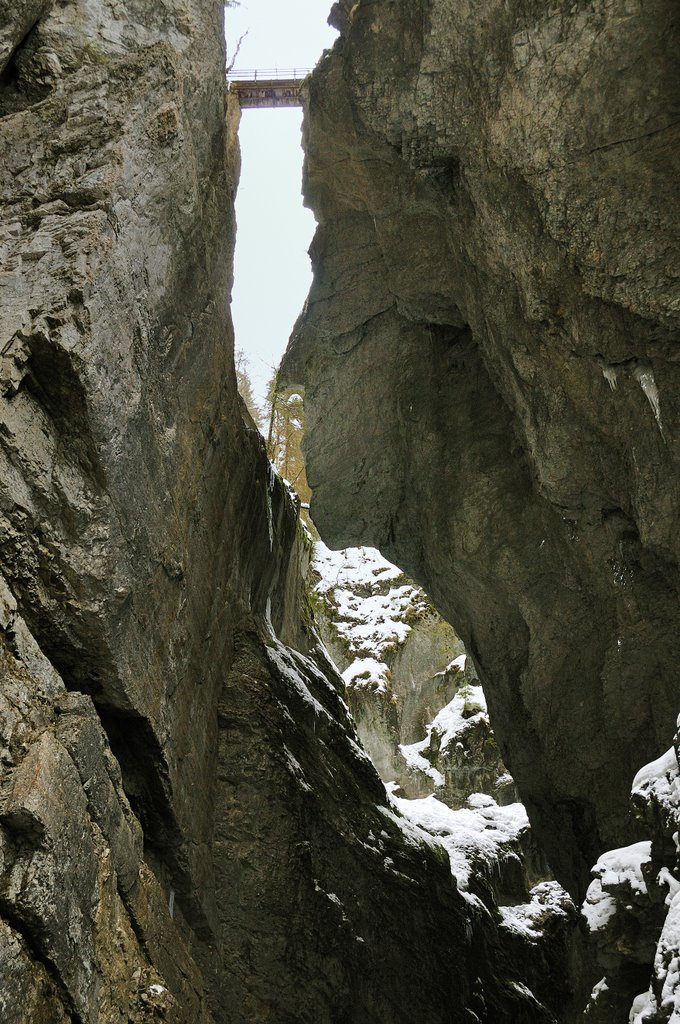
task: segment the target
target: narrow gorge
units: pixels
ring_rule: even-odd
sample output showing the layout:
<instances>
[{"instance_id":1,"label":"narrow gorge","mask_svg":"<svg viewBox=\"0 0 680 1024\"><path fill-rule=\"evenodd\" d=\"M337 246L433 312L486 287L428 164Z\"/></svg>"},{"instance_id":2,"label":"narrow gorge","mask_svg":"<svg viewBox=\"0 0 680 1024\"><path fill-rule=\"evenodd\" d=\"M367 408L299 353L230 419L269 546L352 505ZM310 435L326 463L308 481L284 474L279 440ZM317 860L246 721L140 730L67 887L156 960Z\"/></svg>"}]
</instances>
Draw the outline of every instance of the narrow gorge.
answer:
<instances>
[{"instance_id":1,"label":"narrow gorge","mask_svg":"<svg viewBox=\"0 0 680 1024\"><path fill-rule=\"evenodd\" d=\"M240 107L225 78L224 3L204 0L0 0L0 1016L6 1024L668 1024L680 1019L679 492L680 278L678 256L680 29L672 0L462 0L339 0L329 14L340 35L302 86L305 199L319 224L311 251L315 279L280 368L281 385L304 395L306 464L317 543L300 520L300 500L275 468L237 390L231 312ZM339 594L348 565L355 583Z\"/></svg>"}]
</instances>

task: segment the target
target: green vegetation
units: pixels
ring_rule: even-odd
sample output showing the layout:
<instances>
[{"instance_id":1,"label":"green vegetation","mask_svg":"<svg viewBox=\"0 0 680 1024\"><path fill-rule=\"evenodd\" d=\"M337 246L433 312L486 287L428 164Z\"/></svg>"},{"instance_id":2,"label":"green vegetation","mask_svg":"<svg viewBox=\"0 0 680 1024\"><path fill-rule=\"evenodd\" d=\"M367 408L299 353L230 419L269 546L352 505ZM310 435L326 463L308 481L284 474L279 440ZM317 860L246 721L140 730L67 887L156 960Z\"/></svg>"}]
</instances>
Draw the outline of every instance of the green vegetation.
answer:
<instances>
[{"instance_id":1,"label":"green vegetation","mask_svg":"<svg viewBox=\"0 0 680 1024\"><path fill-rule=\"evenodd\" d=\"M484 710L480 704L472 699L472 687L468 679L464 676L463 681L458 689L458 693L463 699L463 707L461 713L464 718L468 718Z\"/></svg>"},{"instance_id":2,"label":"green vegetation","mask_svg":"<svg viewBox=\"0 0 680 1024\"><path fill-rule=\"evenodd\" d=\"M246 406L258 429L262 430L263 413L256 401L249 373L249 361L242 350L237 350L235 354L235 370L236 374L238 391Z\"/></svg>"},{"instance_id":3,"label":"green vegetation","mask_svg":"<svg viewBox=\"0 0 680 1024\"><path fill-rule=\"evenodd\" d=\"M308 504L312 494L307 483L301 446L304 429L304 410L302 397L291 389L283 389L280 384L279 371L275 370L269 382L264 409L257 404L250 378L248 359L242 351L236 351L235 364L238 389L258 429L265 435L267 452L271 461L281 475L295 490L303 503ZM308 517L304 517L309 527Z\"/></svg>"},{"instance_id":4,"label":"green vegetation","mask_svg":"<svg viewBox=\"0 0 680 1024\"><path fill-rule=\"evenodd\" d=\"M267 450L269 457L284 478L290 482L304 503L308 503L311 495L307 482L301 446L304 429L304 410L302 397L290 389L283 389L280 384L279 374L277 369L270 380L266 399L268 412Z\"/></svg>"}]
</instances>

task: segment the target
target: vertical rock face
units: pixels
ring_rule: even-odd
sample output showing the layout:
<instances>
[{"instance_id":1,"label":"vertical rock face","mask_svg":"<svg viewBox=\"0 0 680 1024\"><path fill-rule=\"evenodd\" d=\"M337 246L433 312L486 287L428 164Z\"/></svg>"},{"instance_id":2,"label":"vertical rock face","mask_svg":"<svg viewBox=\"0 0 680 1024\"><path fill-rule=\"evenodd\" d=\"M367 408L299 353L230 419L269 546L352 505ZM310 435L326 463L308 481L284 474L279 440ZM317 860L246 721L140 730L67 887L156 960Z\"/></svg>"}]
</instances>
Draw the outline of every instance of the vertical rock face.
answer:
<instances>
[{"instance_id":1,"label":"vertical rock face","mask_svg":"<svg viewBox=\"0 0 680 1024\"><path fill-rule=\"evenodd\" d=\"M480 5L421 0L408 4L348 0L333 8L342 37L309 81L305 124L306 196L320 223L312 249L315 282L286 358L287 382L305 387L308 478L314 492L312 515L331 545L373 544L420 582L460 633L485 685L494 729L555 872L575 892L584 892L590 866L605 846L619 846L638 838L628 816L628 790L638 766L669 744L676 716L679 620L677 599L680 417L677 346L680 293L675 262L678 226L678 28L676 6L668 1L541 5L490 1Z\"/></svg>"},{"instance_id":2,"label":"vertical rock face","mask_svg":"<svg viewBox=\"0 0 680 1024\"><path fill-rule=\"evenodd\" d=\"M489 952L494 930L486 917L473 922L440 846L390 808L377 775L356 741L335 673L318 653L299 599L305 553L289 494L268 465L259 435L244 425L235 386L228 304L234 230L232 200L237 171L236 114L225 101L222 5L200 0L0 3L0 125L3 141L0 163L0 674L0 1008L7 1024L138 1024L152 1020L214 1022L462 1021L487 1005L494 1020L537 1021L547 1016L516 988L508 995Z\"/></svg>"},{"instance_id":3,"label":"vertical rock face","mask_svg":"<svg viewBox=\"0 0 680 1024\"><path fill-rule=\"evenodd\" d=\"M528 992L534 968L503 946L494 916L457 890L443 848L397 813L356 740L336 675L317 649L299 595L306 553L286 489L269 467L258 435L244 425L235 386L229 317L237 113L225 102L222 3L0 0L0 253L0 1007L8 1024L187 1022L369 1022L548 1021L570 992ZM336 531L374 536L430 581L429 591L456 617L485 679L511 762L548 840L563 821L576 835L561 863L565 878L599 842L591 818L607 838L621 826L615 788L636 743L636 766L651 733L664 734L677 632L665 604L674 535L672 361L672 264L661 254L668 220L654 221L654 248L607 248L613 209L624 228L644 214L607 187L600 210L572 183L585 174L579 161L521 166L500 161L499 152L533 153L529 132L553 121L550 96L565 97L559 60L552 87L542 81L541 14L523 25L532 46L518 50L544 122L501 103L513 11L495 12L486 35L465 9L363 3L345 12L349 35L311 87L320 112L307 134L329 165L314 174L324 226L316 244L321 277L296 354L308 375L319 509ZM651 116L672 87L661 6L655 24L633 11L622 25L646 43L633 76L649 75L644 139L608 134L591 157L617 181L662 174L672 130ZM324 402L375 396L384 373L382 437L372 432L371 402L365 401L365 448L357 464L346 433L325 463ZM618 9L576 9L552 27L568 41L575 21L601 51L598 76L620 53L606 33ZM332 513L322 466L344 470L345 523ZM475 134L474 104L507 114L487 137ZM571 263L530 248L540 212L553 255L569 250ZM459 84L482 52L490 77ZM586 226L604 236L594 266ZM607 761L615 794L608 804L600 768ZM611 131L628 93L611 96ZM423 109L410 108L416 69ZM591 472L602 448L603 483ZM437 81L442 48L449 72ZM553 212L565 195L564 224Z\"/></svg>"},{"instance_id":4,"label":"vertical rock face","mask_svg":"<svg viewBox=\"0 0 680 1024\"><path fill-rule=\"evenodd\" d=\"M12 983L40 986L40 964L67 1019L209 1019L200 970L185 947L216 928L211 859L213 754L217 739L215 708L244 585L253 575L239 551L249 530L262 534L262 524L242 518L224 528L256 471L256 445L242 428L229 363L230 329L227 314L233 234L231 196L237 171L234 153L227 164L221 7L209 4L13 4L4 22L5 68L0 93L2 135L0 443L2 566L7 592L3 671L2 907ZM13 998L12 986L2 992L7 1020L33 1020L31 1006ZM261 586L272 587L274 567Z\"/></svg>"},{"instance_id":5,"label":"vertical rock face","mask_svg":"<svg viewBox=\"0 0 680 1024\"><path fill-rule=\"evenodd\" d=\"M2 913L17 952L10 962L18 987L42 965L66 1016L81 1020L209 1018L201 975L183 942L215 925L210 881L210 750L215 744L214 708L233 615L235 546L221 524L245 480L229 488L247 445L228 378L229 330L226 314L233 229L229 222L232 181L227 176L221 18L218 5L56 4L13 5L2 38L8 40L0 98L3 133L0 300L2 310L0 427L2 571L7 585L3 724ZM31 1008L13 997L3 994L7 1019L31 1020ZM223 588L198 586L214 566Z\"/></svg>"},{"instance_id":6,"label":"vertical rock face","mask_svg":"<svg viewBox=\"0 0 680 1024\"><path fill-rule=\"evenodd\" d=\"M219 526L235 489L226 485L237 469L222 452L245 442L230 440L239 413L228 380L229 330L225 312L230 270L229 184L225 171L220 12L211 5L174 5L144 14L145 5L65 5L48 10L16 46L3 91L3 270L0 286L2 309L2 523L4 571L31 631L69 688L91 694L106 721L115 751L129 777L128 792L175 888L186 889L187 911L197 921L206 915L188 881L204 861L208 811L203 744L215 734L208 717L219 679L214 670L227 650L228 593L235 548ZM214 566L223 580L223 596L197 585ZM204 775L197 802L189 782ZM195 700L199 684L208 699Z\"/></svg>"}]
</instances>

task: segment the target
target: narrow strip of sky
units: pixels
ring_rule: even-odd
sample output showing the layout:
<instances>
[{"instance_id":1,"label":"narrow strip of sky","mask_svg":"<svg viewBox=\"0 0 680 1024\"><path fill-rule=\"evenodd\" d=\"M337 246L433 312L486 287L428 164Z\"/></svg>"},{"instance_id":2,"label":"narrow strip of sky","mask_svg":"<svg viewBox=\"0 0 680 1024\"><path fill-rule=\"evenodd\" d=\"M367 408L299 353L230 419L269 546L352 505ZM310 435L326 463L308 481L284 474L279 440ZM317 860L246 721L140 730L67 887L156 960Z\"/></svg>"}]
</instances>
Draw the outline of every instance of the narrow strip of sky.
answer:
<instances>
[{"instance_id":1,"label":"narrow strip of sky","mask_svg":"<svg viewBox=\"0 0 680 1024\"><path fill-rule=\"evenodd\" d=\"M284 351L291 331L312 282L307 250L315 227L311 213L303 208L301 196L302 151L300 145L301 113L300 109L246 109L242 114L239 136L242 155L242 170L236 205L237 231L234 289L232 307L237 347L247 354L256 399L263 401L268 382ZM331 0L244 0L236 7L227 7L225 13L228 61L232 61L237 42L243 36L235 67L239 69L312 68L326 47L331 46L337 34L325 23Z\"/></svg>"}]
</instances>

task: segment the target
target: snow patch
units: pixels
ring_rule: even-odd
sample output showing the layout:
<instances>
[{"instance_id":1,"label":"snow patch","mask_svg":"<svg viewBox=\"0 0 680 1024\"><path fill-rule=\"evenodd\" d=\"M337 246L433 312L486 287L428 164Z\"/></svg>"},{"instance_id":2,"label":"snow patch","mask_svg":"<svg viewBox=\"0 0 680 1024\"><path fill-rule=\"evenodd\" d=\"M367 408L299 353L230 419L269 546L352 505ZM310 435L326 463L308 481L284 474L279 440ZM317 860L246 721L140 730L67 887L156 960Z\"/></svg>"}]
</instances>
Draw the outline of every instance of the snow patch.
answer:
<instances>
[{"instance_id":1,"label":"snow patch","mask_svg":"<svg viewBox=\"0 0 680 1024\"><path fill-rule=\"evenodd\" d=\"M569 895L557 881L546 881L534 886L530 892L530 902L526 904L499 907L503 927L533 942L541 938L546 920L557 916L565 918L575 913L574 905Z\"/></svg>"},{"instance_id":2,"label":"snow patch","mask_svg":"<svg viewBox=\"0 0 680 1024\"><path fill-rule=\"evenodd\" d=\"M653 997L650 992L646 992L639 995L634 999L629 1016L629 1024L646 1024L650 1015L655 1012L655 999L653 1003Z\"/></svg>"},{"instance_id":3,"label":"snow patch","mask_svg":"<svg viewBox=\"0 0 680 1024\"><path fill-rule=\"evenodd\" d=\"M524 806L518 802L501 808L489 797L484 797L483 805L453 810L432 795L424 798L411 800L392 796L391 800L401 813L420 829L435 839L448 852L452 872L456 878L460 890L464 892L468 890L474 862L485 862L490 866L497 860L502 852L517 841L522 833L530 827Z\"/></svg>"},{"instance_id":4,"label":"snow patch","mask_svg":"<svg viewBox=\"0 0 680 1024\"><path fill-rule=\"evenodd\" d=\"M341 674L347 686L358 687L369 686L379 692L387 693L390 674L386 664L371 657L357 659Z\"/></svg>"},{"instance_id":5,"label":"snow patch","mask_svg":"<svg viewBox=\"0 0 680 1024\"><path fill-rule=\"evenodd\" d=\"M591 932L597 932L605 928L617 910L617 901L612 892L621 893L622 891L628 896L643 896L647 894L647 888L642 871L643 866L651 861L651 842L643 841L626 847L608 851L600 857L592 870L594 878L588 889L581 912L586 921Z\"/></svg>"},{"instance_id":6,"label":"snow patch","mask_svg":"<svg viewBox=\"0 0 680 1024\"><path fill-rule=\"evenodd\" d=\"M454 697L435 717L429 725L424 739L411 744L400 744L399 750L407 765L413 771L422 772L433 781L436 788L444 787L445 781L444 775L437 769L433 767L424 752L431 748L433 735L436 736L438 750L443 753L451 745L459 742L466 731L482 721L488 722L485 698L481 686L466 685ZM461 656L454 661L461 662L466 656Z\"/></svg>"},{"instance_id":7,"label":"snow patch","mask_svg":"<svg viewBox=\"0 0 680 1024\"><path fill-rule=\"evenodd\" d=\"M680 769L675 748L671 747L659 758L644 766L635 777L632 788L632 796L634 800L647 802L654 801L672 818L678 818L680 805Z\"/></svg>"},{"instance_id":8,"label":"snow patch","mask_svg":"<svg viewBox=\"0 0 680 1024\"><path fill-rule=\"evenodd\" d=\"M623 848L608 851L600 857L593 871L599 877L604 888L618 888L625 885L634 893L644 895L648 892L642 873L642 866L651 860L651 841L642 841Z\"/></svg>"},{"instance_id":9,"label":"snow patch","mask_svg":"<svg viewBox=\"0 0 680 1024\"><path fill-rule=\"evenodd\" d=\"M419 771L431 778L434 783L435 787L443 787L445 783L444 775L437 769L431 765L429 761L423 756L422 751L429 748L430 740L430 735L428 731L428 735L422 740L412 744L400 744L398 748L408 767L413 771Z\"/></svg>"},{"instance_id":10,"label":"snow patch","mask_svg":"<svg viewBox=\"0 0 680 1024\"><path fill-rule=\"evenodd\" d=\"M435 674L435 678L444 676L455 671L464 671L467 659L467 655L463 654L454 659L442 670Z\"/></svg>"},{"instance_id":11,"label":"snow patch","mask_svg":"<svg viewBox=\"0 0 680 1024\"><path fill-rule=\"evenodd\" d=\"M404 643L412 629L411 622L427 610L428 604L424 594L419 588L404 582L405 577L401 570L384 559L376 549L364 547L331 551L320 541L316 541L313 568L320 578L314 590L332 610L333 625L352 662L343 674L346 685L372 689L388 694L390 674L385 658Z\"/></svg>"},{"instance_id":12,"label":"snow patch","mask_svg":"<svg viewBox=\"0 0 680 1024\"><path fill-rule=\"evenodd\" d=\"M661 869L657 877L657 883L661 886L667 886L669 890L665 900L665 905L670 907L673 900L680 890L680 881L673 876L668 868L664 866Z\"/></svg>"},{"instance_id":13,"label":"snow patch","mask_svg":"<svg viewBox=\"0 0 680 1024\"><path fill-rule=\"evenodd\" d=\"M457 742L462 733L482 720L488 721L486 700L481 686L466 686L454 696L451 702L438 713L431 724L431 730L440 734L440 751L445 751L452 743Z\"/></svg>"},{"instance_id":14,"label":"snow patch","mask_svg":"<svg viewBox=\"0 0 680 1024\"><path fill-rule=\"evenodd\" d=\"M316 588L320 594L337 587L373 586L376 581L398 580L403 574L401 570L384 559L378 550L368 547L348 548L337 551L331 550L319 539L315 547L314 567L322 579Z\"/></svg>"}]
</instances>

